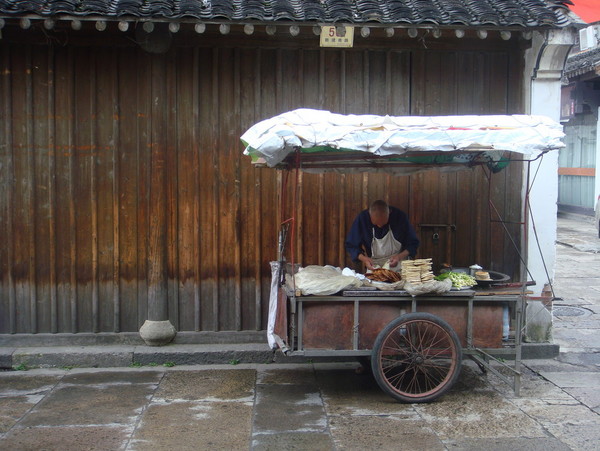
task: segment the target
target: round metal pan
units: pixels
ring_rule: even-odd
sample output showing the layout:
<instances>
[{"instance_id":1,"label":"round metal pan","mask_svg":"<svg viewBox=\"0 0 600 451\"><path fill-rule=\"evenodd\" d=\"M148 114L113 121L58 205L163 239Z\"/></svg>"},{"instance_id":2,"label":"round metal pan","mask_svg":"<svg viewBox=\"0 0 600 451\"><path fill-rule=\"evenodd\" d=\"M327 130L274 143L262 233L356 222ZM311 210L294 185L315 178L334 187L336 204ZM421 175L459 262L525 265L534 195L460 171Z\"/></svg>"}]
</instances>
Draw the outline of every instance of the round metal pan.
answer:
<instances>
[{"instance_id":1,"label":"round metal pan","mask_svg":"<svg viewBox=\"0 0 600 451\"><path fill-rule=\"evenodd\" d=\"M510 276L499 272L488 270L483 270L489 273L491 280L476 280L478 285L484 287L489 286L493 284L504 283L508 282L510 280Z\"/></svg>"}]
</instances>

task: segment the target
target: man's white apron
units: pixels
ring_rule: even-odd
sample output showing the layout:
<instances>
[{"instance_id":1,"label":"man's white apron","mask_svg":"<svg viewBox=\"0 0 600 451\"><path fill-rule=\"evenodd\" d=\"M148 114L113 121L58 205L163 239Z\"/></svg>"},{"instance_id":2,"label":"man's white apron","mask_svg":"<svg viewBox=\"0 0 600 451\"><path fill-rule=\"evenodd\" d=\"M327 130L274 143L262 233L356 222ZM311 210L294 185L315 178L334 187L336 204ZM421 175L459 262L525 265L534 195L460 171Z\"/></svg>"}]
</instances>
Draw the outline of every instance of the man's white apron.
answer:
<instances>
[{"instance_id":1,"label":"man's white apron","mask_svg":"<svg viewBox=\"0 0 600 451\"><path fill-rule=\"evenodd\" d=\"M395 239L393 232L389 228L387 234L382 238L378 240L375 236L375 230L373 227L373 238L371 246L373 263L376 265L383 266L389 259L393 255L400 253L402 245L399 241ZM400 268L399 263L396 267L390 268L396 270Z\"/></svg>"}]
</instances>

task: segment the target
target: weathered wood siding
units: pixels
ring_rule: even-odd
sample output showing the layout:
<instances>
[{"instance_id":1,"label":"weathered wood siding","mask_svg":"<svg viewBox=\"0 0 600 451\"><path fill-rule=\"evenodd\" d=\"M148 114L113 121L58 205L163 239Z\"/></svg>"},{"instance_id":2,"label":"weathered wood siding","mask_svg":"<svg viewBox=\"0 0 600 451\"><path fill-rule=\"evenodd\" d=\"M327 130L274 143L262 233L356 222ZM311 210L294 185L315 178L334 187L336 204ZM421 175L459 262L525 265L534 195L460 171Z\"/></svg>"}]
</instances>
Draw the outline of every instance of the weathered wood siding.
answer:
<instances>
[{"instance_id":1,"label":"weathered wood siding","mask_svg":"<svg viewBox=\"0 0 600 451\"><path fill-rule=\"evenodd\" d=\"M520 113L520 52L516 50L489 51L412 48L404 50L343 50L204 47L176 47L164 55L151 55L136 47L16 44L0 43L0 333L83 332L137 331L147 316L149 292L168 297L169 320L181 331L256 330L265 328L271 262L276 256L279 211L278 194L284 176L277 171L253 168L243 155L239 137L254 122L297 107L321 108L343 113L369 113L401 115ZM297 260L304 264L349 265L342 242L355 214L378 197L408 211L423 240L420 256L462 265L477 263L515 273L518 260L499 225L489 221L488 190L507 220L519 221L521 171L518 163L487 181L481 169L449 174L433 172L398 178L381 175L301 175ZM456 231L439 230L439 241L431 239L435 230L419 224L456 224Z\"/></svg>"}]
</instances>

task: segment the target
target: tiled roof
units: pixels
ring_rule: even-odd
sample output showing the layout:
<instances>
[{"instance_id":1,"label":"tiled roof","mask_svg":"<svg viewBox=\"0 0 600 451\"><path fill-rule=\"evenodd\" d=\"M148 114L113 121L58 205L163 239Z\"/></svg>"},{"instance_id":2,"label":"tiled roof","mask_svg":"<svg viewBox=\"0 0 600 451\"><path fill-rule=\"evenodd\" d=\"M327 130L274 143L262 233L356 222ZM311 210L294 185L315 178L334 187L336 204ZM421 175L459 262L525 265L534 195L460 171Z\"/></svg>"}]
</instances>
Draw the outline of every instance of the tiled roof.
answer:
<instances>
[{"instance_id":1,"label":"tiled roof","mask_svg":"<svg viewBox=\"0 0 600 451\"><path fill-rule=\"evenodd\" d=\"M44 17L63 15L76 16L99 15L106 19L115 19L126 17L175 19L184 18L203 20L249 21L271 21L284 20L289 21L331 23L336 22L356 23L375 22L386 24L461 26L539 27L544 26L563 26L569 23L566 13L566 6L571 0L0 0L0 15L9 16L32 14Z\"/></svg>"},{"instance_id":2,"label":"tiled roof","mask_svg":"<svg viewBox=\"0 0 600 451\"><path fill-rule=\"evenodd\" d=\"M574 54L568 58L564 73L568 77L572 77L594 71L596 67L600 66L600 47L596 47L589 50Z\"/></svg>"}]
</instances>

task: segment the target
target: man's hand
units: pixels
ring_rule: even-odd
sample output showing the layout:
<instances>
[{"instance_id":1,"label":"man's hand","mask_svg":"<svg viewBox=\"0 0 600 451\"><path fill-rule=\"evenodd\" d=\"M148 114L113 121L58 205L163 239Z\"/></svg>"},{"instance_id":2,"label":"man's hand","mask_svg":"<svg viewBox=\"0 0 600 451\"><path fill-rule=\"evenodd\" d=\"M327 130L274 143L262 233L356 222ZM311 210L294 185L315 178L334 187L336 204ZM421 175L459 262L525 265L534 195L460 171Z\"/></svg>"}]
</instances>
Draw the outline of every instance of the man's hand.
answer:
<instances>
[{"instance_id":1,"label":"man's hand","mask_svg":"<svg viewBox=\"0 0 600 451\"><path fill-rule=\"evenodd\" d=\"M392 256L388 261L390 267L396 267L400 261L400 254L396 254Z\"/></svg>"},{"instance_id":2,"label":"man's hand","mask_svg":"<svg viewBox=\"0 0 600 451\"><path fill-rule=\"evenodd\" d=\"M359 260L364 263L367 269L371 270L375 269L373 265L373 263L372 259L364 254L360 254L358 257Z\"/></svg>"},{"instance_id":3,"label":"man's hand","mask_svg":"<svg viewBox=\"0 0 600 451\"><path fill-rule=\"evenodd\" d=\"M390 268L391 267L396 267L399 263L401 261L407 258L409 254L410 253L406 250L405 250L400 253L394 255L388 260Z\"/></svg>"}]
</instances>

